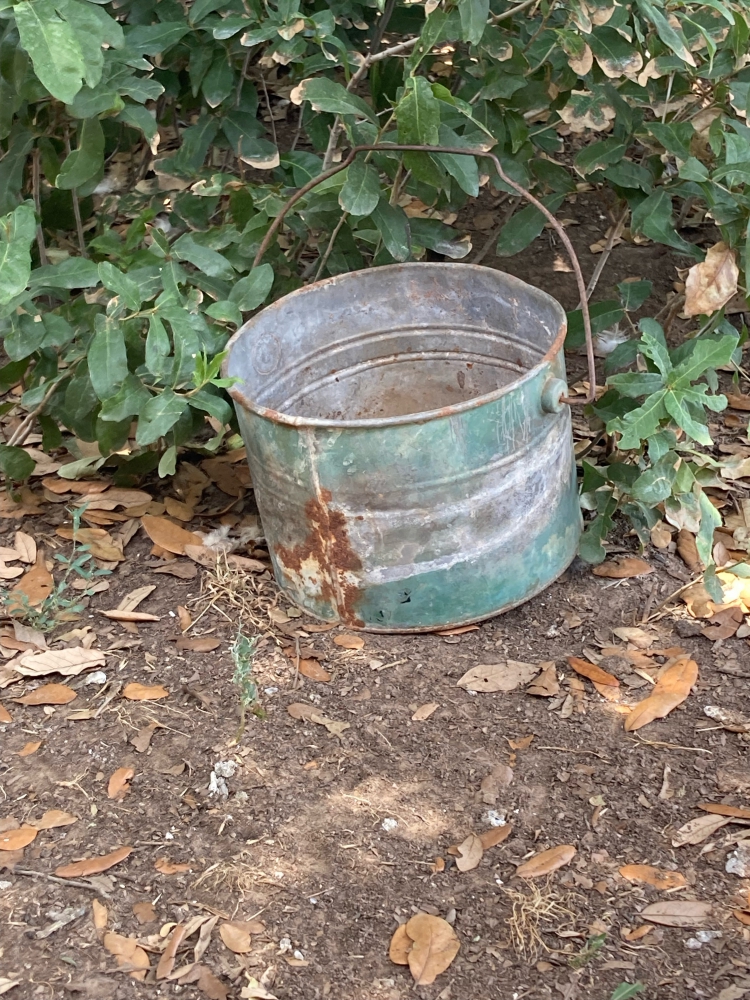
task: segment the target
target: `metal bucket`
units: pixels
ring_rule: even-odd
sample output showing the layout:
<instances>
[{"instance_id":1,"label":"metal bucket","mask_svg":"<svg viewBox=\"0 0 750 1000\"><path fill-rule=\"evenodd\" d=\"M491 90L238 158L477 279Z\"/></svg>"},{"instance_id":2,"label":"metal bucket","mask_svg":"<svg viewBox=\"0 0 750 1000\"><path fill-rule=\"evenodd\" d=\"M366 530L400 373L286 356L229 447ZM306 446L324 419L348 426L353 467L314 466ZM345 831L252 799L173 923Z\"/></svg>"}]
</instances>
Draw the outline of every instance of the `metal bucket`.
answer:
<instances>
[{"instance_id":1,"label":"metal bucket","mask_svg":"<svg viewBox=\"0 0 750 1000\"><path fill-rule=\"evenodd\" d=\"M373 631L402 632L430 630L480 620L519 605L544 589L565 570L575 554L581 528L569 407L563 404L565 312L553 298L510 275L484 267L449 263L407 263L344 274L297 290L258 313L231 339L224 373L239 380L232 389L255 488L255 494L278 584L290 600L322 620Z\"/></svg>"}]
</instances>

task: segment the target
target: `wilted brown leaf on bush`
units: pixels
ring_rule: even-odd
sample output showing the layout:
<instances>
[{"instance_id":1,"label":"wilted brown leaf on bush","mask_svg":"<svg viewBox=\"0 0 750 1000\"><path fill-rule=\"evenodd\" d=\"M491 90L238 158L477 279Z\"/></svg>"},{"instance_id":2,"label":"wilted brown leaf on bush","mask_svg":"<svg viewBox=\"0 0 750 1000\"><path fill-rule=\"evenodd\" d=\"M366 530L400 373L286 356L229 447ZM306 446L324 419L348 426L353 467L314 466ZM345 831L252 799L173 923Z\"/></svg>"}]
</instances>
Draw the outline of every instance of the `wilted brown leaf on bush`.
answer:
<instances>
[{"instance_id":1,"label":"wilted brown leaf on bush","mask_svg":"<svg viewBox=\"0 0 750 1000\"><path fill-rule=\"evenodd\" d=\"M568 864L576 854L576 848L572 845L559 845L539 853L520 865L516 870L515 874L524 878L535 878L545 876Z\"/></svg>"},{"instance_id":2,"label":"wilted brown leaf on bush","mask_svg":"<svg viewBox=\"0 0 750 1000\"><path fill-rule=\"evenodd\" d=\"M619 873L622 877L631 882L642 882L650 885L660 890L670 890L687 885L687 881L681 873L663 870L649 865L630 864L620 868Z\"/></svg>"},{"instance_id":3,"label":"wilted brown leaf on bush","mask_svg":"<svg viewBox=\"0 0 750 1000\"><path fill-rule=\"evenodd\" d=\"M126 859L132 852L132 847L121 847L105 855L82 860L58 867L54 873L57 877L66 878L79 878L101 873Z\"/></svg>"},{"instance_id":4,"label":"wilted brown leaf on bush","mask_svg":"<svg viewBox=\"0 0 750 1000\"><path fill-rule=\"evenodd\" d=\"M684 314L689 317L705 314L711 314L722 308L736 292L738 287L739 269L737 265L735 252L721 241L708 250L704 261L690 267L685 285L685 295Z\"/></svg>"},{"instance_id":5,"label":"wilted brown leaf on bush","mask_svg":"<svg viewBox=\"0 0 750 1000\"><path fill-rule=\"evenodd\" d=\"M698 678L698 666L692 659L682 658L666 670L657 682L649 696L637 704L625 721L624 727L626 731L634 731L657 719L664 718L677 706L687 699Z\"/></svg>"},{"instance_id":6,"label":"wilted brown leaf on bush","mask_svg":"<svg viewBox=\"0 0 750 1000\"><path fill-rule=\"evenodd\" d=\"M121 767L116 770L109 779L107 792L108 798L118 801L122 801L131 790L129 782L134 776L134 769L127 767Z\"/></svg>"}]
</instances>

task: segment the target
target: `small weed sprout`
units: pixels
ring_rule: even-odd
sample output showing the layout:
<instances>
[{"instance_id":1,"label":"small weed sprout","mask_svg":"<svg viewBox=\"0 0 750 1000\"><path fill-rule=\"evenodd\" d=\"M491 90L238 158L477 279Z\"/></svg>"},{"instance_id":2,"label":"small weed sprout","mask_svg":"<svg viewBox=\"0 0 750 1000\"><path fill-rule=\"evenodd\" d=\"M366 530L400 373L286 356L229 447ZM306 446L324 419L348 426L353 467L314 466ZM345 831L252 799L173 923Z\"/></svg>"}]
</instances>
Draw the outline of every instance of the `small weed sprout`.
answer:
<instances>
[{"instance_id":1,"label":"small weed sprout","mask_svg":"<svg viewBox=\"0 0 750 1000\"><path fill-rule=\"evenodd\" d=\"M96 579L102 576L110 575L110 570L96 568L88 545L78 545L75 540L80 527L81 517L85 510L84 506L71 511L73 523L73 547L69 556L59 553L55 554L54 559L63 569L62 575L50 593L37 608L31 606L25 594L14 594L14 603L20 614L16 615L33 627L41 631L50 631L63 621L77 617L86 608L81 599L90 595L89 588L84 588L79 595L71 599L65 594L77 577L93 585Z\"/></svg>"},{"instance_id":2,"label":"small weed sprout","mask_svg":"<svg viewBox=\"0 0 750 1000\"><path fill-rule=\"evenodd\" d=\"M251 709L256 716L263 718L265 713L258 704L258 693L257 686L253 677L253 664L260 637L249 638L240 631L230 649L235 668L232 680L238 687L240 706L240 723L234 743L239 743L244 733L247 709Z\"/></svg>"}]
</instances>

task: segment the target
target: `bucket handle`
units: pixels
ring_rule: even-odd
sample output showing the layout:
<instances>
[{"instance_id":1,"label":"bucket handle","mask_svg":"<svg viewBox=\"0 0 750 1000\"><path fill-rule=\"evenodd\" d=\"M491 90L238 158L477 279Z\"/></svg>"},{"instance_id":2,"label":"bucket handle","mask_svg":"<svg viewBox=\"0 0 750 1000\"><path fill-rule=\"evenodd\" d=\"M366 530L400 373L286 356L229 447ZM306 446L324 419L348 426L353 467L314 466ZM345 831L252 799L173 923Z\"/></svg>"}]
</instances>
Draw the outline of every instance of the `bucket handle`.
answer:
<instances>
[{"instance_id":1,"label":"bucket handle","mask_svg":"<svg viewBox=\"0 0 750 1000\"><path fill-rule=\"evenodd\" d=\"M374 151L382 152L403 151L456 154L487 158L492 161L501 180L541 212L556 231L564 246L574 271L579 291L585 335L589 382L589 391L585 398L561 397L561 401L570 404L587 404L595 401L597 388L594 349L586 286L576 253L563 227L541 201L505 173L497 156L485 150L462 147L436 146L388 143L384 144L355 146L341 162L313 178L301 187L290 197L272 223L262 241L253 263L253 269L259 264L285 216L295 203L316 186L349 166L359 152Z\"/></svg>"}]
</instances>

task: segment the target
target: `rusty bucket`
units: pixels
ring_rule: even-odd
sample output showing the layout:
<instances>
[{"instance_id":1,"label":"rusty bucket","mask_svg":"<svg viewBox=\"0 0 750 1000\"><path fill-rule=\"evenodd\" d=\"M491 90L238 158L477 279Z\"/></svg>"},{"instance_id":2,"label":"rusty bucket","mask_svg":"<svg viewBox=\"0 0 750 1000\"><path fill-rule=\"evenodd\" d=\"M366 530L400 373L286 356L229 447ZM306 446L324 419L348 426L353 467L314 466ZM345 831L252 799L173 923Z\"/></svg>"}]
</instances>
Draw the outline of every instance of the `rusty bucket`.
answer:
<instances>
[{"instance_id":1,"label":"rusty bucket","mask_svg":"<svg viewBox=\"0 0 750 1000\"><path fill-rule=\"evenodd\" d=\"M337 276L294 291L255 315L231 340L224 373L238 379L231 390L247 450L257 501L278 585L290 600L321 620L373 631L400 632L426 631L481 620L518 605L540 592L563 572L575 555L581 527L569 409L562 400L566 392L563 346L566 326L564 309L547 294L505 273L479 266L447 263L406 263Z\"/></svg>"}]
</instances>

